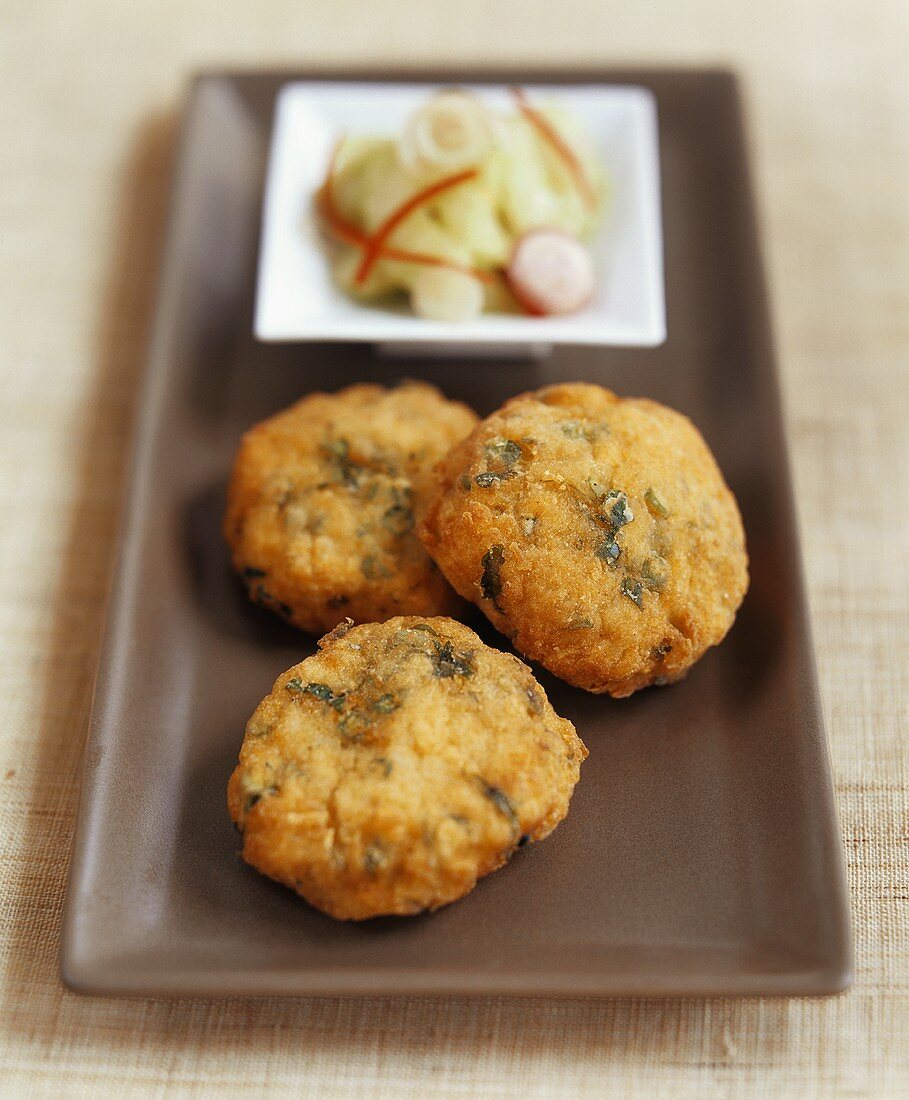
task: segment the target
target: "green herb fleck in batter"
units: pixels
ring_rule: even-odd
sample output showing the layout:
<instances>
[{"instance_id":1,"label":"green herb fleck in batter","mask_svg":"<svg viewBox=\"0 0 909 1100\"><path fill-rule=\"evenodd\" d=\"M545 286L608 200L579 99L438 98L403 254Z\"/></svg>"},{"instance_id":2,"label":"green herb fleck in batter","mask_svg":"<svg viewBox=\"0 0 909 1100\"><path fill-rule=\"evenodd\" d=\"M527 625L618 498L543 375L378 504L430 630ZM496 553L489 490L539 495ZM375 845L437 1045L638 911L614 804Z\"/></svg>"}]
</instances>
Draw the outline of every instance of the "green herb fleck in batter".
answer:
<instances>
[{"instance_id":1,"label":"green herb fleck in batter","mask_svg":"<svg viewBox=\"0 0 909 1100\"><path fill-rule=\"evenodd\" d=\"M265 797L273 795L278 792L278 788L274 786L269 786L260 790L249 793L244 801L243 808L243 813L246 814Z\"/></svg>"},{"instance_id":2,"label":"green herb fleck in batter","mask_svg":"<svg viewBox=\"0 0 909 1100\"><path fill-rule=\"evenodd\" d=\"M642 597L643 587L641 583L633 581L629 577L624 577L621 583L621 590L622 594L632 601L639 608L643 609L643 602Z\"/></svg>"},{"instance_id":3,"label":"green herb fleck in batter","mask_svg":"<svg viewBox=\"0 0 909 1100\"><path fill-rule=\"evenodd\" d=\"M489 471L482 472L476 476L474 480L479 487L484 488L489 488L513 477L513 471L506 470L501 472Z\"/></svg>"},{"instance_id":4,"label":"green herb fleck in batter","mask_svg":"<svg viewBox=\"0 0 909 1100\"><path fill-rule=\"evenodd\" d=\"M606 500L615 500L609 511L610 520L617 529L633 521L634 516L628 502L627 496L624 492L617 490L611 490L607 493Z\"/></svg>"},{"instance_id":5,"label":"green herb fleck in batter","mask_svg":"<svg viewBox=\"0 0 909 1100\"><path fill-rule=\"evenodd\" d=\"M512 467L521 458L522 449L519 443L509 439L495 439L486 444L484 449L489 461L498 463L508 468Z\"/></svg>"},{"instance_id":6,"label":"green herb fleck in batter","mask_svg":"<svg viewBox=\"0 0 909 1100\"><path fill-rule=\"evenodd\" d=\"M641 576L646 586L652 590L657 591L664 589L669 579L669 565L665 558L658 555L644 560L641 569Z\"/></svg>"},{"instance_id":7,"label":"green herb fleck in batter","mask_svg":"<svg viewBox=\"0 0 909 1100\"><path fill-rule=\"evenodd\" d=\"M339 711L343 708L347 693L336 693L326 684L317 682L303 683L299 677L294 677L285 684L286 689L293 693L310 695L324 702Z\"/></svg>"},{"instance_id":8,"label":"green herb fleck in batter","mask_svg":"<svg viewBox=\"0 0 909 1100\"><path fill-rule=\"evenodd\" d=\"M509 797L498 787L484 782L484 794L493 804L508 820L515 833L520 833L520 824L516 810Z\"/></svg>"},{"instance_id":9,"label":"green herb fleck in batter","mask_svg":"<svg viewBox=\"0 0 909 1100\"><path fill-rule=\"evenodd\" d=\"M610 564L615 564L621 553L621 549L614 536L610 534L600 545L595 552L596 557Z\"/></svg>"},{"instance_id":10,"label":"green herb fleck in batter","mask_svg":"<svg viewBox=\"0 0 909 1100\"><path fill-rule=\"evenodd\" d=\"M331 463L334 469L335 480L351 487L355 487L359 484L360 465L350 458L350 449L348 441L342 437L330 441L323 445L323 451Z\"/></svg>"},{"instance_id":11,"label":"green herb fleck in batter","mask_svg":"<svg viewBox=\"0 0 909 1100\"><path fill-rule=\"evenodd\" d=\"M387 714L392 712L397 709L400 705L393 694L387 693L376 699L372 704L372 710L381 714Z\"/></svg>"},{"instance_id":12,"label":"green herb fleck in batter","mask_svg":"<svg viewBox=\"0 0 909 1100\"><path fill-rule=\"evenodd\" d=\"M443 679L458 676L468 677L473 675L475 671L472 660L473 654L469 652L455 652L450 641L446 641L443 645L433 641L434 652L431 656L433 663L435 677Z\"/></svg>"},{"instance_id":13,"label":"green herb fleck in batter","mask_svg":"<svg viewBox=\"0 0 909 1100\"><path fill-rule=\"evenodd\" d=\"M412 509L407 505L399 503L393 505L384 513L382 521L384 527L394 535L400 537L407 533L413 528L414 516Z\"/></svg>"},{"instance_id":14,"label":"green herb fleck in batter","mask_svg":"<svg viewBox=\"0 0 909 1100\"><path fill-rule=\"evenodd\" d=\"M370 555L362 559L361 566L361 570L364 576L370 580L376 580L388 578L392 575L390 570L379 560L375 557Z\"/></svg>"},{"instance_id":15,"label":"green herb fleck in batter","mask_svg":"<svg viewBox=\"0 0 909 1100\"><path fill-rule=\"evenodd\" d=\"M481 591L484 598L490 600L497 609L501 611L498 599L502 591L501 568L505 560L505 554L503 545L493 545L482 558L482 564Z\"/></svg>"}]
</instances>

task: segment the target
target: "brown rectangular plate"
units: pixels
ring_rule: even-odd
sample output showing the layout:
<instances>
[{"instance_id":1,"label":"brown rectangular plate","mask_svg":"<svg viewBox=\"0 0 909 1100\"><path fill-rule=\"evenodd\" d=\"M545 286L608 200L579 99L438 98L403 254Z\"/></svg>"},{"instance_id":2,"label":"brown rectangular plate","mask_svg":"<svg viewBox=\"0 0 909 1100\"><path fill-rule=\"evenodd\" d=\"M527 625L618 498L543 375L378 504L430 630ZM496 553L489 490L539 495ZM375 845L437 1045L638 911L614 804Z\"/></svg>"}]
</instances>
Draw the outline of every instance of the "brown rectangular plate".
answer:
<instances>
[{"instance_id":1,"label":"brown rectangular plate","mask_svg":"<svg viewBox=\"0 0 909 1100\"><path fill-rule=\"evenodd\" d=\"M276 90L299 73L206 76L196 81L185 122L159 305L139 417L137 448L86 757L85 781L66 912L63 977L76 990L112 993L224 993L824 994L842 990L851 978L851 941L841 851L807 621L773 352L736 83L726 72L663 71L580 73L576 79L640 83L655 91L659 110L669 339L659 350L563 348L543 362L395 364L360 346L264 346L251 337L252 300L265 154ZM485 414L515 392L561 380L591 380L626 394L648 395L686 412L702 428L742 505L752 560L752 586L732 633L682 684L618 701L589 695L542 675L555 709L575 722L590 751L567 821L543 844L524 850L465 899L429 916L337 923L243 865L223 796L247 718L278 673L313 650L312 641L249 605L231 575L220 531L226 477L242 430L308 391L370 379L390 382L403 375L425 377ZM504 647L506 641L483 627L485 640Z\"/></svg>"}]
</instances>

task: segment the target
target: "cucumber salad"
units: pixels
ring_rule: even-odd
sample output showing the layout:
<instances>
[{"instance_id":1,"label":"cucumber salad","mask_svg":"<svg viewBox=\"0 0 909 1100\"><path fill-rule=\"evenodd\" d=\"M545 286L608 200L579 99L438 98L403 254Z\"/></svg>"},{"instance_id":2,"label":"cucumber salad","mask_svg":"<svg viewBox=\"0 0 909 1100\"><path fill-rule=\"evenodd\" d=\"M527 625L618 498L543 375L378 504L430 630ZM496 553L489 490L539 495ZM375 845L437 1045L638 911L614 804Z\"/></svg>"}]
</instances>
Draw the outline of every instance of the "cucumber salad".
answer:
<instances>
[{"instance_id":1,"label":"cucumber salad","mask_svg":"<svg viewBox=\"0 0 909 1100\"><path fill-rule=\"evenodd\" d=\"M514 111L493 111L476 96L460 89L445 89L433 95L410 116L398 138L349 135L337 143L316 201L323 228L331 242L334 275L341 287L362 300L390 299L404 292L416 316L443 322L467 321L485 311L520 312L540 316L572 313L586 306L594 291L594 267L587 243L601 222L608 186L591 144L575 118L557 106L533 104L521 89L513 89Z\"/></svg>"}]
</instances>

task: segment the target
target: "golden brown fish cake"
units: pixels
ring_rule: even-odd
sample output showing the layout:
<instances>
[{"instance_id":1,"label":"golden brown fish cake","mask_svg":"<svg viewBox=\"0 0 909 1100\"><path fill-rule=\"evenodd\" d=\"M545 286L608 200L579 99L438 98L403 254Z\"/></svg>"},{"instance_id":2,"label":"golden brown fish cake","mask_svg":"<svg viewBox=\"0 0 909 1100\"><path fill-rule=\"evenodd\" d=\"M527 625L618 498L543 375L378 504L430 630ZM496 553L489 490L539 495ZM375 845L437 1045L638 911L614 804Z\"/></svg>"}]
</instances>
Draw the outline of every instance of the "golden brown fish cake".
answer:
<instances>
[{"instance_id":1,"label":"golden brown fish cake","mask_svg":"<svg viewBox=\"0 0 909 1100\"><path fill-rule=\"evenodd\" d=\"M280 676L247 725L239 763L228 784L228 812L243 834L243 858L264 874L297 890L308 902L336 918L358 920L385 914L411 914L438 907L469 893L479 878L500 867L520 845L546 837L565 816L586 750L570 722L557 716L528 667L515 657L487 647L469 628L448 618L397 617L381 624L341 625L319 642L320 651Z\"/></svg>"},{"instance_id":2,"label":"golden brown fish cake","mask_svg":"<svg viewBox=\"0 0 909 1100\"><path fill-rule=\"evenodd\" d=\"M603 387L579 383L553 386L514 398L485 420L440 463L436 490L418 534L457 592L476 603L521 652L573 685L622 697L653 683L679 680L708 647L718 644L729 630L749 584L744 533L737 505L700 433L685 416L648 399L621 399Z\"/></svg>"},{"instance_id":3,"label":"golden brown fish cake","mask_svg":"<svg viewBox=\"0 0 909 1100\"><path fill-rule=\"evenodd\" d=\"M250 429L243 437L230 482L224 532L232 551L234 567L246 583L252 599L313 634L328 630L348 616L359 622L381 620L397 614L436 614L456 612L460 602L414 535L414 515L425 502L433 465L476 424L477 416L462 403L450 401L432 386L414 381L389 390L377 385L355 385L333 394L315 393Z\"/></svg>"}]
</instances>

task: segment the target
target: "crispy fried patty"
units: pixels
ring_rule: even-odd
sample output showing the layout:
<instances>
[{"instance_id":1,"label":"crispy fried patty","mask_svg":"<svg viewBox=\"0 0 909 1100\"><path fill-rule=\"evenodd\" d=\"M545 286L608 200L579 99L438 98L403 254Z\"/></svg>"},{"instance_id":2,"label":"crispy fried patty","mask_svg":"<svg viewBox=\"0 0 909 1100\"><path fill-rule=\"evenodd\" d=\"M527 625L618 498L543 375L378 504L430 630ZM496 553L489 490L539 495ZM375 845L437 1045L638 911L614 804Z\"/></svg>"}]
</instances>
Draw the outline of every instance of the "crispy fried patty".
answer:
<instances>
[{"instance_id":1,"label":"crispy fried patty","mask_svg":"<svg viewBox=\"0 0 909 1100\"><path fill-rule=\"evenodd\" d=\"M748 584L744 533L737 505L700 433L685 416L648 399L621 399L605 388L580 383L553 386L514 398L485 420L441 462L436 491L418 533L456 591L476 603L519 650L567 681L590 691L625 696L652 683L678 681L707 648L720 642L730 628Z\"/></svg>"},{"instance_id":2,"label":"crispy fried patty","mask_svg":"<svg viewBox=\"0 0 909 1100\"><path fill-rule=\"evenodd\" d=\"M248 723L238 765L228 785L229 813L243 834L243 857L261 872L293 888L309 902L336 918L359 920L382 914L410 914L444 905L468 893L480 877L500 867L520 845L546 837L565 816L586 750L570 722L557 716L530 670L516 657L488 648L469 628L448 618L396 617L382 624L342 625L319 642L320 651L280 676Z\"/></svg>"},{"instance_id":3,"label":"crispy fried patty","mask_svg":"<svg viewBox=\"0 0 909 1100\"><path fill-rule=\"evenodd\" d=\"M414 535L414 518L425 499L431 467L472 429L478 418L465 405L447 400L437 389L422 383L407 383L389 391L377 385L354 385L335 394L313 393L286 410L254 426L244 435L230 482L224 532L232 551L234 567L246 583L251 599L314 634L331 628L348 616L359 622L385 619L394 614L436 614L456 611L459 601Z\"/></svg>"}]
</instances>

